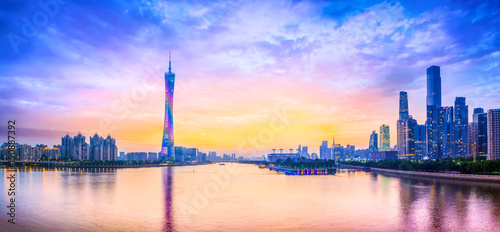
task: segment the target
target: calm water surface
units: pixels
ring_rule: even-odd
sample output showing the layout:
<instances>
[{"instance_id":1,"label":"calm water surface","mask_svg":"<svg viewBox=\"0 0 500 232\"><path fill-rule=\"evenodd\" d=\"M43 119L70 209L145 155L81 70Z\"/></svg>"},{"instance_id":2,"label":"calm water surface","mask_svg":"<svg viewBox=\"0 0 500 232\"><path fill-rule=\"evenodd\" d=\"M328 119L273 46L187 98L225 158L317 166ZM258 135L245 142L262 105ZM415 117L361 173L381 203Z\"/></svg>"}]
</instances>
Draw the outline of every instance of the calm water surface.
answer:
<instances>
[{"instance_id":1,"label":"calm water surface","mask_svg":"<svg viewBox=\"0 0 500 232\"><path fill-rule=\"evenodd\" d=\"M342 171L333 176L286 176L248 164L215 165L129 169L61 169L23 168L17 170L16 212L16 225L7 224L6 206L9 199L7 195L8 184L6 180L7 170L0 169L2 210L0 218L0 231L291 231L497 231L500 226L500 184L390 177L378 174L360 171Z\"/></svg>"}]
</instances>

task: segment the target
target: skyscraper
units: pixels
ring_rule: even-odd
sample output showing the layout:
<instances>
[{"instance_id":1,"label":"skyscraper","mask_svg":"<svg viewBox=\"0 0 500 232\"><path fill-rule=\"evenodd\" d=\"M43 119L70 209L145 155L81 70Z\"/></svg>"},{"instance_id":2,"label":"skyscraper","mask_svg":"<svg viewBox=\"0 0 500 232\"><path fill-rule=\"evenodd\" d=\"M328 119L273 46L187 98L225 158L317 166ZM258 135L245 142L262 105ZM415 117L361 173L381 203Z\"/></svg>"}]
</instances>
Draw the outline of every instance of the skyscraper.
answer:
<instances>
[{"instance_id":1,"label":"skyscraper","mask_svg":"<svg viewBox=\"0 0 500 232\"><path fill-rule=\"evenodd\" d=\"M426 135L427 143L426 141L427 155L432 159L437 159L441 158L441 154L439 152L439 110L441 107L441 87L440 66L432 66L427 69L427 99L426 97L427 106Z\"/></svg>"},{"instance_id":2,"label":"skyscraper","mask_svg":"<svg viewBox=\"0 0 500 232\"><path fill-rule=\"evenodd\" d=\"M454 124L455 130L454 134L455 146L454 152L455 157L466 157L467 153L467 148L468 126L468 107L466 104L466 99L463 97L456 97L455 101Z\"/></svg>"},{"instance_id":3,"label":"skyscraper","mask_svg":"<svg viewBox=\"0 0 500 232\"><path fill-rule=\"evenodd\" d=\"M478 115L484 113L484 109L482 108L474 108L473 113L473 122L478 122Z\"/></svg>"},{"instance_id":4,"label":"skyscraper","mask_svg":"<svg viewBox=\"0 0 500 232\"><path fill-rule=\"evenodd\" d=\"M455 151L454 153L455 145L454 147L455 142L454 135L455 130L454 123L454 107L440 107L439 110L439 141L440 147L439 145L438 151L442 158L454 157Z\"/></svg>"},{"instance_id":5,"label":"skyscraper","mask_svg":"<svg viewBox=\"0 0 500 232\"><path fill-rule=\"evenodd\" d=\"M417 121L410 116L404 119L398 120L397 130L398 130L397 146L398 148L398 156L403 159L415 159L415 130L417 125Z\"/></svg>"},{"instance_id":6,"label":"skyscraper","mask_svg":"<svg viewBox=\"0 0 500 232\"><path fill-rule=\"evenodd\" d=\"M96 131L95 135L90 137L90 155L89 159L91 160L98 161L102 161L103 159L104 145L103 138L98 135Z\"/></svg>"},{"instance_id":7,"label":"skyscraper","mask_svg":"<svg viewBox=\"0 0 500 232\"><path fill-rule=\"evenodd\" d=\"M349 145L349 143L346 147L346 151L345 158L354 158L355 154L355 145Z\"/></svg>"},{"instance_id":8,"label":"skyscraper","mask_svg":"<svg viewBox=\"0 0 500 232\"><path fill-rule=\"evenodd\" d=\"M175 161L181 162L185 162L185 152L186 154L185 150L187 149L181 146L176 146L175 149ZM215 153L214 151L214 155L215 157Z\"/></svg>"},{"instance_id":9,"label":"skyscraper","mask_svg":"<svg viewBox=\"0 0 500 232\"><path fill-rule=\"evenodd\" d=\"M488 135L487 131L488 123L487 124L488 114L486 113L481 113L483 114L478 114L478 136L476 150L477 148L477 155L480 157L484 157L486 158L488 151Z\"/></svg>"},{"instance_id":10,"label":"skyscraper","mask_svg":"<svg viewBox=\"0 0 500 232\"><path fill-rule=\"evenodd\" d=\"M115 161L117 160L118 148L117 150L116 141L113 137L112 139L108 133L108 135L104 140L104 160Z\"/></svg>"},{"instance_id":11,"label":"skyscraper","mask_svg":"<svg viewBox=\"0 0 500 232\"><path fill-rule=\"evenodd\" d=\"M376 131L373 131L371 135L370 136L369 147L369 151L370 153L375 152L379 151L378 150L378 133L377 135Z\"/></svg>"},{"instance_id":12,"label":"skyscraper","mask_svg":"<svg viewBox=\"0 0 500 232\"><path fill-rule=\"evenodd\" d=\"M174 147L173 123L173 99L175 79L175 74L171 72L171 58L169 53L169 69L168 73L165 73L165 110L164 129L162 145L161 156L171 159L175 158L174 155L175 154Z\"/></svg>"},{"instance_id":13,"label":"skyscraper","mask_svg":"<svg viewBox=\"0 0 500 232\"><path fill-rule=\"evenodd\" d=\"M420 149L419 156L416 156L415 141L416 143L415 134L416 129L419 129L416 120L412 118L409 114L408 100L408 96L406 92L402 91L400 93L399 115L399 119L397 122L397 139L396 137L398 155L400 158L421 159L424 152L423 153ZM426 137L419 134L418 138L421 139ZM419 145L423 145L420 142ZM386 151L390 151L390 148Z\"/></svg>"},{"instance_id":14,"label":"skyscraper","mask_svg":"<svg viewBox=\"0 0 500 232\"><path fill-rule=\"evenodd\" d=\"M71 159L72 157L73 142L73 138L69 136L69 134L65 135L67 136L62 137L61 142L62 147L61 156L62 159Z\"/></svg>"},{"instance_id":15,"label":"skyscraper","mask_svg":"<svg viewBox=\"0 0 500 232\"><path fill-rule=\"evenodd\" d=\"M437 107L441 107L441 86L440 67L438 66L432 66L427 69L427 105L436 105Z\"/></svg>"},{"instance_id":16,"label":"skyscraper","mask_svg":"<svg viewBox=\"0 0 500 232\"><path fill-rule=\"evenodd\" d=\"M416 124L414 132L415 152L415 159L417 160L421 160L425 155L425 141L426 143L425 135L426 137L425 129L425 125L422 125Z\"/></svg>"},{"instance_id":17,"label":"skyscraper","mask_svg":"<svg viewBox=\"0 0 500 232\"><path fill-rule=\"evenodd\" d=\"M488 125L487 129L488 139L487 137L488 149L488 154L489 160L493 160L500 159L500 109L491 109L488 111L487 120L487 125Z\"/></svg>"},{"instance_id":18,"label":"skyscraper","mask_svg":"<svg viewBox=\"0 0 500 232\"><path fill-rule=\"evenodd\" d=\"M339 144L335 144L335 145L332 149L332 159L337 160L345 159L345 151L344 147Z\"/></svg>"},{"instance_id":19,"label":"skyscraper","mask_svg":"<svg viewBox=\"0 0 500 232\"><path fill-rule=\"evenodd\" d=\"M83 136L79 131L78 135L73 138L73 148L72 152L71 159L78 160L87 160L88 158L88 153L89 147L85 140L85 136Z\"/></svg>"},{"instance_id":20,"label":"skyscraper","mask_svg":"<svg viewBox=\"0 0 500 232\"><path fill-rule=\"evenodd\" d=\"M407 92L402 91L400 92L399 107L399 119L401 119L408 118L409 114L408 105L408 97Z\"/></svg>"},{"instance_id":21,"label":"skyscraper","mask_svg":"<svg viewBox=\"0 0 500 232\"><path fill-rule=\"evenodd\" d=\"M100 137L97 133L92 137L90 137L90 150L88 159L90 160L99 161L113 161L117 160L117 148L115 140L110 136L109 134L107 138Z\"/></svg>"},{"instance_id":22,"label":"skyscraper","mask_svg":"<svg viewBox=\"0 0 500 232\"><path fill-rule=\"evenodd\" d=\"M390 151L390 136L389 127L387 124L383 124L380 128L380 134L379 151ZM401 114L400 115L401 117Z\"/></svg>"},{"instance_id":23,"label":"skyscraper","mask_svg":"<svg viewBox=\"0 0 500 232\"><path fill-rule=\"evenodd\" d=\"M485 109L481 108L474 108L474 110L472 122L469 123L467 143L467 148L468 146L467 152L467 156L474 156L475 154L476 158L479 154L479 149L478 151L479 144L478 139L479 141L479 114L483 114Z\"/></svg>"},{"instance_id":24,"label":"skyscraper","mask_svg":"<svg viewBox=\"0 0 500 232\"><path fill-rule=\"evenodd\" d=\"M320 147L320 159L331 159L331 155L332 149L328 147L328 142L326 141L322 141L322 143Z\"/></svg>"}]
</instances>

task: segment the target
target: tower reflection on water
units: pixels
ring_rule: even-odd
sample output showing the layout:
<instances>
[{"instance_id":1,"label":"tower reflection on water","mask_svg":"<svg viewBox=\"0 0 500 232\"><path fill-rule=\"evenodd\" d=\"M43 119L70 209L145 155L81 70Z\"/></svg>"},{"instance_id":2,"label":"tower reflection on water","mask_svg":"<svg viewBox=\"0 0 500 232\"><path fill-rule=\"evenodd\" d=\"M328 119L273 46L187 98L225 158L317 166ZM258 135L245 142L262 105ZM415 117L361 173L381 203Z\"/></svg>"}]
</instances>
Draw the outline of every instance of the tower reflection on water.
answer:
<instances>
[{"instance_id":1,"label":"tower reflection on water","mask_svg":"<svg viewBox=\"0 0 500 232\"><path fill-rule=\"evenodd\" d=\"M163 231L173 231L174 227L173 216L173 207L172 196L173 184L172 167L165 167L167 168L162 168L162 176L163 188L164 198L165 206L164 204L165 215L163 227Z\"/></svg>"}]
</instances>

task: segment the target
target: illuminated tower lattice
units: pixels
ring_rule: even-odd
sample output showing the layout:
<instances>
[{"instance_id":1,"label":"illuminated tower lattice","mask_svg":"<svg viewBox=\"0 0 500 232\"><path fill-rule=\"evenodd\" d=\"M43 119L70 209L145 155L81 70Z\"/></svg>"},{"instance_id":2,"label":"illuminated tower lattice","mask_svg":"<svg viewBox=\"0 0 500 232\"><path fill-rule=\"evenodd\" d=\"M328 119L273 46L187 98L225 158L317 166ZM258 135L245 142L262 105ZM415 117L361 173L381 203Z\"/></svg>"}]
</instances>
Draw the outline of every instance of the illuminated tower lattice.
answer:
<instances>
[{"instance_id":1,"label":"illuminated tower lattice","mask_svg":"<svg viewBox=\"0 0 500 232\"><path fill-rule=\"evenodd\" d=\"M174 158L174 146L173 123L173 101L175 78L175 74L171 72L171 57L169 53L169 69L168 73L165 73L165 111L164 128L163 139L162 143L161 156L163 157Z\"/></svg>"}]
</instances>

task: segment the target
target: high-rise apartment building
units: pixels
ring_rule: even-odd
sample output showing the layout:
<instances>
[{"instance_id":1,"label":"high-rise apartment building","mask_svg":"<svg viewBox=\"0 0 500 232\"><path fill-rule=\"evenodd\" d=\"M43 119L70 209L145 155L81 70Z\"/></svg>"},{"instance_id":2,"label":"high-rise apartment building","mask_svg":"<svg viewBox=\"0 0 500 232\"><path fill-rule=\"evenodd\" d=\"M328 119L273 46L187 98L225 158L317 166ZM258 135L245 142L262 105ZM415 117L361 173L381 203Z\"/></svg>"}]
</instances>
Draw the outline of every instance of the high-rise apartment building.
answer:
<instances>
[{"instance_id":1,"label":"high-rise apartment building","mask_svg":"<svg viewBox=\"0 0 500 232\"><path fill-rule=\"evenodd\" d=\"M488 136L487 140L488 152L488 156L489 160L493 160L500 159L500 109L491 109L488 111L487 118L487 126L488 124L487 131Z\"/></svg>"},{"instance_id":2,"label":"high-rise apartment building","mask_svg":"<svg viewBox=\"0 0 500 232\"><path fill-rule=\"evenodd\" d=\"M76 160L86 160L88 159L89 149L88 142L87 144L85 140L85 136L83 136L79 131L78 135L73 138L73 147L71 153L71 159Z\"/></svg>"},{"instance_id":3,"label":"high-rise apartment building","mask_svg":"<svg viewBox=\"0 0 500 232\"><path fill-rule=\"evenodd\" d=\"M73 146L73 138L69 136L69 134L65 135L67 136L62 137L61 142L61 148L62 146L61 154L61 158L64 159L69 159L73 158L71 157Z\"/></svg>"},{"instance_id":4,"label":"high-rise apartment building","mask_svg":"<svg viewBox=\"0 0 500 232\"><path fill-rule=\"evenodd\" d=\"M96 161L113 161L117 160L117 148L115 139L111 138L109 134L106 138L100 137L97 133L92 137L90 137L90 154L88 159Z\"/></svg>"},{"instance_id":5,"label":"high-rise apartment building","mask_svg":"<svg viewBox=\"0 0 500 232\"><path fill-rule=\"evenodd\" d=\"M93 136L90 137L90 144L86 143L85 138L81 133L74 137L70 137L68 134L62 138L62 145L56 149L61 150L61 158L65 159L82 160L107 161L113 161L117 160L118 149L116 145L115 139L111 138L110 135L105 139L97 135L97 133Z\"/></svg>"}]
</instances>

